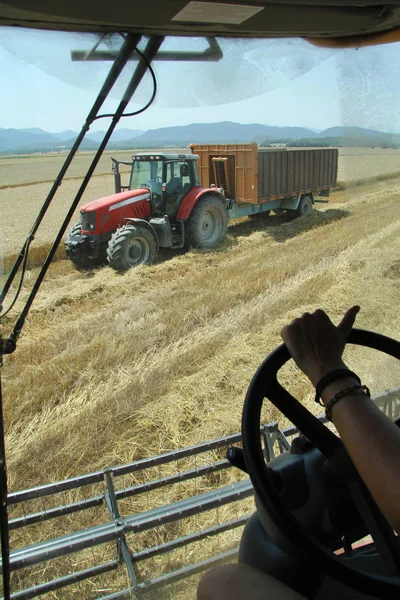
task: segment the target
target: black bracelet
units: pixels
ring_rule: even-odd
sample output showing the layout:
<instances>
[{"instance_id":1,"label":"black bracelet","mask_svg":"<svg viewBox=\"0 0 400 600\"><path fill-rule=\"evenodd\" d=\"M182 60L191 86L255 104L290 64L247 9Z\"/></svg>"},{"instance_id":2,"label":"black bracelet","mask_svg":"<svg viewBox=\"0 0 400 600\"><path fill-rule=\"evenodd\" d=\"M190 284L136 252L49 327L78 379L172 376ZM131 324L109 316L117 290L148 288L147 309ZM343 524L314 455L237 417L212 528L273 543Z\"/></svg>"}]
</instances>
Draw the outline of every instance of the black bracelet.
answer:
<instances>
[{"instance_id":1,"label":"black bracelet","mask_svg":"<svg viewBox=\"0 0 400 600\"><path fill-rule=\"evenodd\" d=\"M326 406L326 411L325 409L327 419L331 422L331 414L333 406L340 400L349 394L353 392L361 392L368 397L370 397L370 392L369 388L365 385L354 385L340 391L330 400Z\"/></svg>"},{"instance_id":2,"label":"black bracelet","mask_svg":"<svg viewBox=\"0 0 400 600\"><path fill-rule=\"evenodd\" d=\"M360 378L353 372L346 368L342 368L344 369L339 369L329 372L321 378L318 382L316 386L315 402L319 403L322 406L324 406L320 399L321 395L323 391L329 384L338 379L349 377L353 377L361 384Z\"/></svg>"}]
</instances>

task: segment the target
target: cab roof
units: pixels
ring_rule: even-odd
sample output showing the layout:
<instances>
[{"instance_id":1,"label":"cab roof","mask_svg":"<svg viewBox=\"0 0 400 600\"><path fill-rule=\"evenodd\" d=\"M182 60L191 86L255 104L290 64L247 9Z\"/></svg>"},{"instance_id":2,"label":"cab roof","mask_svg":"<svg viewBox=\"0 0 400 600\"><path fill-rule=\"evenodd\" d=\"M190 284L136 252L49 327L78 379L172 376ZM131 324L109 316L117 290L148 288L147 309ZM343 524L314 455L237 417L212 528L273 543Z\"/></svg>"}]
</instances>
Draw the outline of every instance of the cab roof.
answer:
<instances>
[{"instance_id":1,"label":"cab roof","mask_svg":"<svg viewBox=\"0 0 400 600\"><path fill-rule=\"evenodd\" d=\"M138 152L132 155L132 160L153 160L157 161L180 160L196 160L199 158L198 155L191 153L185 154L187 153L164 153L160 154L159 152Z\"/></svg>"},{"instance_id":2,"label":"cab roof","mask_svg":"<svg viewBox=\"0 0 400 600\"><path fill-rule=\"evenodd\" d=\"M389 3L383 0L227 0L194 2L189 0L146 0L146 2L118 0L59 0L52 2L46 0L3 0L0 4L0 25L71 31L110 32L135 32L143 34L162 35L248 37L304 37L320 45L349 47L400 40L400 0L393 0Z\"/></svg>"}]
</instances>

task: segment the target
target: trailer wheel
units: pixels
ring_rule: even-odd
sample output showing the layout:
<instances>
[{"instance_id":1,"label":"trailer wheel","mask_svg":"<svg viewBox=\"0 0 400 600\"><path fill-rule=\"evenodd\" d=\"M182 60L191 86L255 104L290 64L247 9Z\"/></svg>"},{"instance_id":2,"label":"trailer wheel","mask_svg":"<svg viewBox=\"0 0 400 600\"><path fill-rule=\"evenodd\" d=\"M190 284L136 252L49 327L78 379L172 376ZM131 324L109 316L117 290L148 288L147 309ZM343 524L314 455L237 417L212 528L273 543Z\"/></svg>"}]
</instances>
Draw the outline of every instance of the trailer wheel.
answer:
<instances>
[{"instance_id":1,"label":"trailer wheel","mask_svg":"<svg viewBox=\"0 0 400 600\"><path fill-rule=\"evenodd\" d=\"M299 206L296 212L296 216L307 216L311 214L313 209L313 205L311 196L306 195L301 198Z\"/></svg>"},{"instance_id":2,"label":"trailer wheel","mask_svg":"<svg viewBox=\"0 0 400 600\"><path fill-rule=\"evenodd\" d=\"M139 223L135 223L135 225L126 225L116 231L112 236L109 242L107 252L107 259L111 267L119 271L125 271L133 267L143 264L149 265L153 263L155 257L157 252L157 243L154 235L148 227Z\"/></svg>"},{"instance_id":3,"label":"trailer wheel","mask_svg":"<svg viewBox=\"0 0 400 600\"><path fill-rule=\"evenodd\" d=\"M218 196L207 195L201 198L194 207L186 225L186 240L189 246L196 248L215 248L224 238L227 231L228 215L227 211Z\"/></svg>"}]
</instances>

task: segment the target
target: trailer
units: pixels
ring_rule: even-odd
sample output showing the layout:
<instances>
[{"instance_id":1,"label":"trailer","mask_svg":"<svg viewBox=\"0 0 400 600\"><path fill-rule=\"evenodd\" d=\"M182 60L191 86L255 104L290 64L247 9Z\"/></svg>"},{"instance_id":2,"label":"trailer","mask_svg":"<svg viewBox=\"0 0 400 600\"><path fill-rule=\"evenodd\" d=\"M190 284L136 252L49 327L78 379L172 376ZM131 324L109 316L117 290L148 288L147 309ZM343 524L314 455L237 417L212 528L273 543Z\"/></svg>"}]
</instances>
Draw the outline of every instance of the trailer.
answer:
<instances>
[{"instance_id":1,"label":"trailer","mask_svg":"<svg viewBox=\"0 0 400 600\"><path fill-rule=\"evenodd\" d=\"M318 202L327 202L319 197L328 197L330 190L336 186L338 166L338 148L316 149L259 148L256 144L197 145L194 150L199 156L199 170L201 185L206 188L215 186L223 190L226 197L229 201L230 219L262 213L266 216L271 210L278 212L285 210L294 212L295 216L303 216L311 213L313 203Z\"/></svg>"},{"instance_id":2,"label":"trailer","mask_svg":"<svg viewBox=\"0 0 400 600\"><path fill-rule=\"evenodd\" d=\"M67 255L77 266L85 268L107 262L116 270L123 271L140 264L151 264L160 248L215 248L226 238L228 220L246 216L269 215L271 210L277 213L288 212L295 216L305 216L311 213L314 204L320 196L327 197L331 188L336 185L338 161L338 149L319 149L279 150L259 149L257 144L191 145L191 153L139 152L133 155L131 164L112 159L115 188L114 194L92 201L81 208L81 220L73 225L65 242ZM121 183L120 164L129 165L131 169L127 186Z\"/></svg>"}]
</instances>

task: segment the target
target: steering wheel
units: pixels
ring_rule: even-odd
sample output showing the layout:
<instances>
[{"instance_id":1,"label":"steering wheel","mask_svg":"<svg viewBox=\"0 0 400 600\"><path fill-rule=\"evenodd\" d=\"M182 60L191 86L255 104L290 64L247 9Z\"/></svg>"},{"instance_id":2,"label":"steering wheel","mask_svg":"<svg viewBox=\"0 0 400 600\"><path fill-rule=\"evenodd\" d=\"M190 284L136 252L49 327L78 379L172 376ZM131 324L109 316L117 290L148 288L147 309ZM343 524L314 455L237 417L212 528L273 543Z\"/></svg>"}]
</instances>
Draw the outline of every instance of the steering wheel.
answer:
<instances>
[{"instance_id":1,"label":"steering wheel","mask_svg":"<svg viewBox=\"0 0 400 600\"><path fill-rule=\"evenodd\" d=\"M392 529L378 508L351 462L341 440L315 417L280 384L277 379L278 371L291 357L286 346L282 344L271 353L259 367L250 384L244 404L242 422L242 434L244 458L259 503L276 532L287 541L292 549L304 551L317 565L321 565L329 575L351 587L378 598L391 599L400 596L400 555L396 537ZM304 529L284 506L275 485L274 473L265 463L260 436L260 415L264 398L268 398L329 461L346 459L348 469L345 481L349 495L355 500L356 504L363 504L373 521L380 540L375 542L380 554L395 576L382 576L360 571L352 567L331 552ZM347 342L379 350L400 360L400 342L379 334L363 330L353 329ZM365 522L365 512L361 516Z\"/></svg>"}]
</instances>

